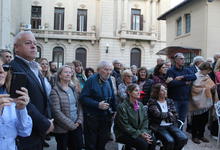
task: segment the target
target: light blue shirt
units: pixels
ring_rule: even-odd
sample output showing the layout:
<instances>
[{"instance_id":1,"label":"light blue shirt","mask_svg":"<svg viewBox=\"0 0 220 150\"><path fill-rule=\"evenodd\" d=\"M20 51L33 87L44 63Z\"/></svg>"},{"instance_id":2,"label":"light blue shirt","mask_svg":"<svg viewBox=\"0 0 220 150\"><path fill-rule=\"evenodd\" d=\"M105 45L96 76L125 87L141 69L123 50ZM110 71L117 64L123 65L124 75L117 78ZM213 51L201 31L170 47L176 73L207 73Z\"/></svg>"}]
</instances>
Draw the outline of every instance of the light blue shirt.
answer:
<instances>
[{"instance_id":1,"label":"light blue shirt","mask_svg":"<svg viewBox=\"0 0 220 150\"><path fill-rule=\"evenodd\" d=\"M32 129L32 120L30 116L28 114L26 108L19 110L15 108L16 103L13 103L9 106L5 106L3 110L3 112L0 116L0 149L3 150L17 150L16 143L15 145L15 140L16 136L27 137L25 136L30 136Z\"/></svg>"},{"instance_id":2,"label":"light blue shirt","mask_svg":"<svg viewBox=\"0 0 220 150\"><path fill-rule=\"evenodd\" d=\"M33 60L34 61L29 61L17 55L15 56L17 57L24 61L29 67L34 74L35 76L38 80L41 86L41 81L39 77L39 64Z\"/></svg>"}]
</instances>

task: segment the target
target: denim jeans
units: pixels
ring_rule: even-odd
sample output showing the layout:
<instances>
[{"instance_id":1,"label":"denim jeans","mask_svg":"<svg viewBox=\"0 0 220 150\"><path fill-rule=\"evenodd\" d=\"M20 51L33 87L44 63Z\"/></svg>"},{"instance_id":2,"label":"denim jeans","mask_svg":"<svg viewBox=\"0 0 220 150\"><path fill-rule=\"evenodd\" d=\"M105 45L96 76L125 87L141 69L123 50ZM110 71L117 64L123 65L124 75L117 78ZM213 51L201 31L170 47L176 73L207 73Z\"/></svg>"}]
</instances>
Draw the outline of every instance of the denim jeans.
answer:
<instances>
[{"instance_id":1,"label":"denim jeans","mask_svg":"<svg viewBox=\"0 0 220 150\"><path fill-rule=\"evenodd\" d=\"M157 131L156 130L155 136L162 141L163 145L163 149L166 150L181 150L187 142L188 138L184 132L175 126L173 125L169 125L171 126L160 126Z\"/></svg>"},{"instance_id":2,"label":"denim jeans","mask_svg":"<svg viewBox=\"0 0 220 150\"><path fill-rule=\"evenodd\" d=\"M185 122L186 117L188 112L188 108L189 102L188 100L183 100L185 101L174 101L175 106L178 114L179 115L179 119L184 122Z\"/></svg>"}]
</instances>

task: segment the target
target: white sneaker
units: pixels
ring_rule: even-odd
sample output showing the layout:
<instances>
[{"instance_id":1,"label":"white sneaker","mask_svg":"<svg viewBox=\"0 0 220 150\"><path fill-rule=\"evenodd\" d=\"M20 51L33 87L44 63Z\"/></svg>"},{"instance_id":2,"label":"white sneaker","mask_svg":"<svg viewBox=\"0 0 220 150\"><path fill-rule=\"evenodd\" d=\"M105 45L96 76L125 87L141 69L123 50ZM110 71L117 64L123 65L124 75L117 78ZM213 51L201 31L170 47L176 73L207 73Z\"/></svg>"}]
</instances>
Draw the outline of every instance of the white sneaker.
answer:
<instances>
[{"instance_id":1,"label":"white sneaker","mask_svg":"<svg viewBox=\"0 0 220 150\"><path fill-rule=\"evenodd\" d=\"M216 136L212 136L213 139L216 140L219 138Z\"/></svg>"}]
</instances>

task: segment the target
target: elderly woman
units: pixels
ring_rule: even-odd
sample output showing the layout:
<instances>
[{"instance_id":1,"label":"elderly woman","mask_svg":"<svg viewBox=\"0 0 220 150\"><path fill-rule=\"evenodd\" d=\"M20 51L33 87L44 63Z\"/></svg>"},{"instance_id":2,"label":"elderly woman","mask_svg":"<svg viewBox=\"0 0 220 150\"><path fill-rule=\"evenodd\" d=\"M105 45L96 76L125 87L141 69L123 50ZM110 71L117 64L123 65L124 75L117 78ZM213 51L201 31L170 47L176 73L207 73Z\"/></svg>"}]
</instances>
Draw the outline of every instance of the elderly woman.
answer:
<instances>
[{"instance_id":1,"label":"elderly woman","mask_svg":"<svg viewBox=\"0 0 220 150\"><path fill-rule=\"evenodd\" d=\"M162 84L158 83L153 86L152 91L151 98L148 103L148 111L150 128L154 131L156 138L160 139L162 141L163 145L163 150L181 150L183 147L187 142L187 137L183 131L177 127L178 123L177 122L177 113L174 104L173 100L167 98L167 91L165 87Z\"/></svg>"},{"instance_id":2,"label":"elderly woman","mask_svg":"<svg viewBox=\"0 0 220 150\"><path fill-rule=\"evenodd\" d=\"M6 67L4 67L2 60L0 60L0 142L1 150L16 150L17 148L15 143L15 139L17 136L26 137L30 135L32 130L32 121L31 117L27 114L26 106L29 102L29 98L27 89L22 87L21 90L17 90L16 93L20 95L18 98L14 99L10 98L10 94L9 96L5 85L9 84L8 78L9 74L7 71L10 69Z\"/></svg>"},{"instance_id":3,"label":"elderly woman","mask_svg":"<svg viewBox=\"0 0 220 150\"><path fill-rule=\"evenodd\" d=\"M135 150L151 150L155 149L153 142L152 136L150 135L150 131L148 128L148 119L146 111L143 106L143 104L138 101L140 94L139 86L136 84L129 84L126 91L128 95L128 97L126 100L125 99L121 105L119 105L115 119L115 124L114 129L117 141L126 144L125 148L126 150L130 150L132 146L133 147L137 149Z\"/></svg>"},{"instance_id":4,"label":"elderly woman","mask_svg":"<svg viewBox=\"0 0 220 150\"><path fill-rule=\"evenodd\" d=\"M153 81L152 80L148 78L148 73L147 68L143 67L142 67L138 70L137 77L138 75L138 79L137 83L139 86L141 93L141 99L143 104L146 105L148 100L149 100L151 91L151 88L153 84Z\"/></svg>"},{"instance_id":5,"label":"elderly woman","mask_svg":"<svg viewBox=\"0 0 220 150\"><path fill-rule=\"evenodd\" d=\"M71 82L71 78L73 74L71 67L67 65L63 65L65 66L60 67L58 71L57 72L57 82L55 86L52 90L50 96L50 97L52 104L52 116L54 117L55 127L54 131L57 144L57 150L67 150L67 148L71 150L73 149L76 150L81 150L82 148L82 119L83 119L81 106L80 106L76 92L74 87L70 84Z\"/></svg>"},{"instance_id":6,"label":"elderly woman","mask_svg":"<svg viewBox=\"0 0 220 150\"><path fill-rule=\"evenodd\" d=\"M195 74L197 78L193 83L191 92L192 98L190 102L190 111L192 118L192 141L197 144L201 144L201 141L205 142L209 142L210 141L206 138L204 136L205 127L208 122L209 114L209 110L213 104L213 101L215 101L214 97L217 98L217 96L213 96L212 92L216 91L214 82L211 79L208 74L210 73L212 69L211 65L207 62L205 62L199 65L199 69L200 71ZM218 93L214 94L217 95L217 94Z\"/></svg>"},{"instance_id":7,"label":"elderly woman","mask_svg":"<svg viewBox=\"0 0 220 150\"><path fill-rule=\"evenodd\" d=\"M123 83L119 84L118 89L118 95L121 100L122 101L126 99L127 97L126 90L128 85L132 83L132 79L133 75L131 71L132 70L127 70L129 69L125 70L122 72L122 77Z\"/></svg>"}]
</instances>

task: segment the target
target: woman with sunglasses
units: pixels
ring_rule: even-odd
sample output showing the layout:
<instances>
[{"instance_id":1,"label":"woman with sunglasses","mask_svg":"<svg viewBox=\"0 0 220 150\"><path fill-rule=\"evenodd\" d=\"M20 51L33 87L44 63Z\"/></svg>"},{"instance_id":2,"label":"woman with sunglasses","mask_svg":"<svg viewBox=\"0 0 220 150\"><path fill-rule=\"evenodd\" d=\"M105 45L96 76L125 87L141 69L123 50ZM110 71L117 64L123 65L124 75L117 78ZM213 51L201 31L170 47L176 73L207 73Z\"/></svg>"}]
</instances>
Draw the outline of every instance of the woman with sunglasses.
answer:
<instances>
[{"instance_id":1,"label":"woman with sunglasses","mask_svg":"<svg viewBox=\"0 0 220 150\"><path fill-rule=\"evenodd\" d=\"M3 65L3 61L0 57L0 142L1 150L16 150L15 138L18 136L25 137L30 135L32 130L32 120L30 116L28 114L26 109L26 105L29 103L29 99L28 92L26 88L22 87L21 90L17 90L16 93L21 95L17 98L12 99L8 93L9 82L10 74L9 72L5 72L9 70L9 66Z\"/></svg>"}]
</instances>

